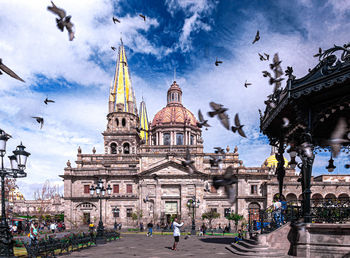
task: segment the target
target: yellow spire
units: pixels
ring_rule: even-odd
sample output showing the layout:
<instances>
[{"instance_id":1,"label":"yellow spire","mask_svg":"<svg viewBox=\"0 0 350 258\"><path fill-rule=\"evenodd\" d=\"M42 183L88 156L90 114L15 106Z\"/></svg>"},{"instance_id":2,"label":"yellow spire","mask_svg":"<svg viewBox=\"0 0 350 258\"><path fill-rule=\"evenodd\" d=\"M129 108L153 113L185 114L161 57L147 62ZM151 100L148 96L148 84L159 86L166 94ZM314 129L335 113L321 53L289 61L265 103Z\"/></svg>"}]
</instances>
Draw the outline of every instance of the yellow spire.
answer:
<instances>
[{"instance_id":1,"label":"yellow spire","mask_svg":"<svg viewBox=\"0 0 350 258\"><path fill-rule=\"evenodd\" d=\"M109 100L113 103L113 107L114 107L112 112L117 111L115 107L119 104L123 104L123 112L129 112L135 114L135 108L133 108L130 111L128 103L129 101L133 102L135 107L135 99L133 95L133 91L131 83L130 73L129 73L127 60L124 47L122 40L121 39L121 44L119 47L118 57L116 67L114 78L111 87Z\"/></svg>"},{"instance_id":2,"label":"yellow spire","mask_svg":"<svg viewBox=\"0 0 350 258\"><path fill-rule=\"evenodd\" d=\"M140 104L140 112L139 116L140 120L140 128L144 130L141 130L140 133L140 138L146 142L147 144L148 136L148 132L147 132L149 129L148 117L146 107L146 105L143 99Z\"/></svg>"}]
</instances>

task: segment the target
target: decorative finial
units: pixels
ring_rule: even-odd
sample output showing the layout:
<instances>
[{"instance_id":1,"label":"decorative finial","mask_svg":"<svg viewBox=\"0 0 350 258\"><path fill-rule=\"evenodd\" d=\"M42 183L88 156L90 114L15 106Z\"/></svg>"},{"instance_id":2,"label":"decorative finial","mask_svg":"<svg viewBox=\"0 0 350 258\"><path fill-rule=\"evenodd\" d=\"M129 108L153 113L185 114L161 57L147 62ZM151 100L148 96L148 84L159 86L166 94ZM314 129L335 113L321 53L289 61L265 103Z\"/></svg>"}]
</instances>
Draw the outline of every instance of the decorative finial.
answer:
<instances>
[{"instance_id":1,"label":"decorative finial","mask_svg":"<svg viewBox=\"0 0 350 258\"><path fill-rule=\"evenodd\" d=\"M66 164L68 168L71 168L71 163L69 159Z\"/></svg>"},{"instance_id":2,"label":"decorative finial","mask_svg":"<svg viewBox=\"0 0 350 258\"><path fill-rule=\"evenodd\" d=\"M227 154L230 150L230 148L228 144L226 148Z\"/></svg>"},{"instance_id":3,"label":"decorative finial","mask_svg":"<svg viewBox=\"0 0 350 258\"><path fill-rule=\"evenodd\" d=\"M96 150L94 146L92 150L93 154L97 153L96 152Z\"/></svg>"},{"instance_id":4,"label":"decorative finial","mask_svg":"<svg viewBox=\"0 0 350 258\"><path fill-rule=\"evenodd\" d=\"M82 151L80 145L78 148L78 154L81 154Z\"/></svg>"},{"instance_id":5,"label":"decorative finial","mask_svg":"<svg viewBox=\"0 0 350 258\"><path fill-rule=\"evenodd\" d=\"M238 148L239 147L235 146L234 151L234 153L237 153L238 152Z\"/></svg>"}]
</instances>

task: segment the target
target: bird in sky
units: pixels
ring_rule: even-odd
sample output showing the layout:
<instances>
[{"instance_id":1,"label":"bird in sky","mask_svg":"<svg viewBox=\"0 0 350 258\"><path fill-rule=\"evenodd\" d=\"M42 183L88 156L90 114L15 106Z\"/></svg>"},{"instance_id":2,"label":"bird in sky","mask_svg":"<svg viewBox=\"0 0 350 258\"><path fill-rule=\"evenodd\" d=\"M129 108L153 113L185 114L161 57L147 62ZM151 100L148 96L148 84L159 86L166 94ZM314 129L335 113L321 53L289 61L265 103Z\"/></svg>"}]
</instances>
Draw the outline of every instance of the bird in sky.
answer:
<instances>
[{"instance_id":1,"label":"bird in sky","mask_svg":"<svg viewBox=\"0 0 350 258\"><path fill-rule=\"evenodd\" d=\"M4 73L1 72L1 70L10 76L20 81L25 82L25 81L21 78L13 71L5 65L3 63L1 57L0 59L0 75Z\"/></svg>"},{"instance_id":2,"label":"bird in sky","mask_svg":"<svg viewBox=\"0 0 350 258\"><path fill-rule=\"evenodd\" d=\"M283 78L277 78L277 79L270 77L269 84L271 85L275 83L280 83L285 79Z\"/></svg>"},{"instance_id":3,"label":"bird in sky","mask_svg":"<svg viewBox=\"0 0 350 258\"><path fill-rule=\"evenodd\" d=\"M200 128L204 127L202 126L209 127L211 126L208 124L208 120L204 120L204 118L201 112L201 110L198 111L198 116L199 122L197 122L197 126Z\"/></svg>"},{"instance_id":4,"label":"bird in sky","mask_svg":"<svg viewBox=\"0 0 350 258\"><path fill-rule=\"evenodd\" d=\"M119 24L120 22L120 20L113 16L112 19L114 23L115 25L117 21Z\"/></svg>"},{"instance_id":5,"label":"bird in sky","mask_svg":"<svg viewBox=\"0 0 350 258\"><path fill-rule=\"evenodd\" d=\"M275 53L272 61L272 64L270 64L270 67L272 70L278 68L280 65L282 61L280 60L279 59L278 53Z\"/></svg>"},{"instance_id":6,"label":"bird in sky","mask_svg":"<svg viewBox=\"0 0 350 258\"><path fill-rule=\"evenodd\" d=\"M142 18L143 18L144 22L146 21L146 16L141 14L138 15Z\"/></svg>"},{"instance_id":7,"label":"bird in sky","mask_svg":"<svg viewBox=\"0 0 350 258\"><path fill-rule=\"evenodd\" d=\"M233 184L237 184L238 183L238 179L236 175L234 175L234 168L231 166L230 166L226 168L224 175L220 175L216 176L213 177L213 186L217 189L221 187L224 187L226 195L228 196L230 203L234 203L236 200L236 194L234 190L235 190L232 186Z\"/></svg>"},{"instance_id":8,"label":"bird in sky","mask_svg":"<svg viewBox=\"0 0 350 258\"><path fill-rule=\"evenodd\" d=\"M211 107L214 111L207 112L210 117L213 117L217 115L222 125L228 130L229 130L230 126L228 114L227 116L226 112L228 109L223 107L223 105L215 103L216 102L211 102L209 103Z\"/></svg>"},{"instance_id":9,"label":"bird in sky","mask_svg":"<svg viewBox=\"0 0 350 258\"><path fill-rule=\"evenodd\" d=\"M214 147L216 155L217 154L225 154L225 150L223 148L219 147Z\"/></svg>"},{"instance_id":10,"label":"bird in sky","mask_svg":"<svg viewBox=\"0 0 350 258\"><path fill-rule=\"evenodd\" d=\"M347 133L348 129L347 123L344 117L339 118L339 119L335 128L333 131L329 140L329 143L331 147L333 157L337 157L338 153L339 154L341 147L343 143L349 143L350 141L345 139L344 136Z\"/></svg>"},{"instance_id":11,"label":"bird in sky","mask_svg":"<svg viewBox=\"0 0 350 258\"><path fill-rule=\"evenodd\" d=\"M253 84L248 82L247 81L246 79L244 86L245 87L247 88L249 86Z\"/></svg>"},{"instance_id":12,"label":"bird in sky","mask_svg":"<svg viewBox=\"0 0 350 258\"><path fill-rule=\"evenodd\" d=\"M196 169L194 165L194 162L196 161L191 160L191 156L190 153L189 148L186 149L186 153L185 160L180 162L182 163L182 165L186 168L188 168L190 173L192 173L197 170Z\"/></svg>"},{"instance_id":13,"label":"bird in sky","mask_svg":"<svg viewBox=\"0 0 350 258\"><path fill-rule=\"evenodd\" d=\"M255 37L252 43L253 44L260 40L260 34L258 29L255 36Z\"/></svg>"},{"instance_id":14,"label":"bird in sky","mask_svg":"<svg viewBox=\"0 0 350 258\"><path fill-rule=\"evenodd\" d=\"M218 66L219 66L219 64L223 63L223 61L219 61L216 57L215 65Z\"/></svg>"},{"instance_id":15,"label":"bird in sky","mask_svg":"<svg viewBox=\"0 0 350 258\"><path fill-rule=\"evenodd\" d=\"M40 124L40 128L41 130L44 124L44 118L40 117L31 117L37 120L36 121Z\"/></svg>"},{"instance_id":16,"label":"bird in sky","mask_svg":"<svg viewBox=\"0 0 350 258\"><path fill-rule=\"evenodd\" d=\"M114 51L116 51L116 48L112 46L111 45L111 49Z\"/></svg>"},{"instance_id":17,"label":"bird in sky","mask_svg":"<svg viewBox=\"0 0 350 258\"><path fill-rule=\"evenodd\" d=\"M267 77L271 78L271 73L267 71L262 71L263 75L263 77Z\"/></svg>"},{"instance_id":18,"label":"bird in sky","mask_svg":"<svg viewBox=\"0 0 350 258\"><path fill-rule=\"evenodd\" d=\"M44 100L44 102L47 106L48 103L55 103L55 101L53 100L51 100L47 98Z\"/></svg>"},{"instance_id":19,"label":"bird in sky","mask_svg":"<svg viewBox=\"0 0 350 258\"><path fill-rule=\"evenodd\" d=\"M232 126L231 129L234 133L238 132L241 136L246 138L246 136L243 130L244 125L241 125L239 118L238 112L235 116L234 123L235 121L235 126Z\"/></svg>"},{"instance_id":20,"label":"bird in sky","mask_svg":"<svg viewBox=\"0 0 350 258\"><path fill-rule=\"evenodd\" d=\"M259 58L261 61L266 61L267 59L263 56L265 55L262 55L259 53L258 52Z\"/></svg>"},{"instance_id":21,"label":"bird in sky","mask_svg":"<svg viewBox=\"0 0 350 258\"><path fill-rule=\"evenodd\" d=\"M269 54L264 53L264 54L266 57L265 61L266 60L269 60Z\"/></svg>"},{"instance_id":22,"label":"bird in sky","mask_svg":"<svg viewBox=\"0 0 350 258\"><path fill-rule=\"evenodd\" d=\"M121 61L121 63L123 63L126 67L127 65L126 61Z\"/></svg>"},{"instance_id":23,"label":"bird in sky","mask_svg":"<svg viewBox=\"0 0 350 258\"><path fill-rule=\"evenodd\" d=\"M60 8L58 8L51 0L52 6L47 7L48 10L57 15L61 18L59 19L56 18L57 27L58 27L63 33L65 26L67 30L69 35L69 39L71 42L74 38L73 25L70 20L71 18L71 16L66 16L66 11Z\"/></svg>"}]
</instances>

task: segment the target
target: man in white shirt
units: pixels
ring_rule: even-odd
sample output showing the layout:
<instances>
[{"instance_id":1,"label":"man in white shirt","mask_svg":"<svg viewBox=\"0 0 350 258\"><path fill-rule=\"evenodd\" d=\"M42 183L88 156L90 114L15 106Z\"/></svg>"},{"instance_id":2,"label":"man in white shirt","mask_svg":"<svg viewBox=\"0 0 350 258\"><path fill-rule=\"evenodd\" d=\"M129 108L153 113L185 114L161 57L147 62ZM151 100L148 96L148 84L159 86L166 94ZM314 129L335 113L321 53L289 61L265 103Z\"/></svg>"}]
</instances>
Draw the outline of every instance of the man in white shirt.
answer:
<instances>
[{"instance_id":1,"label":"man in white shirt","mask_svg":"<svg viewBox=\"0 0 350 258\"><path fill-rule=\"evenodd\" d=\"M173 236L174 234L174 243L172 249L173 250L177 250L176 248L179 241L180 235L180 227L182 227L184 223L182 221L181 224L178 224L177 222L177 218L175 217L173 224L174 231Z\"/></svg>"}]
</instances>

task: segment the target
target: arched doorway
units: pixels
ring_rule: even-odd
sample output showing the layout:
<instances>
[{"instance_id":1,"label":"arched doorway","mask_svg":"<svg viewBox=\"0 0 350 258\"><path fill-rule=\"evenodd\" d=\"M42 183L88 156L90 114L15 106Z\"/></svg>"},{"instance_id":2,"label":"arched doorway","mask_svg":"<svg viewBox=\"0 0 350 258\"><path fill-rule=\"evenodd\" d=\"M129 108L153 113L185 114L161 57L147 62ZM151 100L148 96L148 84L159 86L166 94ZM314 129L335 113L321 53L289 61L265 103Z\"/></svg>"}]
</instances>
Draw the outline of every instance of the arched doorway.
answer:
<instances>
[{"instance_id":1,"label":"arched doorway","mask_svg":"<svg viewBox=\"0 0 350 258\"><path fill-rule=\"evenodd\" d=\"M328 193L325 197L325 200L330 201L335 201L336 200L336 196L332 193Z\"/></svg>"},{"instance_id":2,"label":"arched doorway","mask_svg":"<svg viewBox=\"0 0 350 258\"><path fill-rule=\"evenodd\" d=\"M290 193L286 195L286 201L289 202L297 202L298 198L297 197L294 193Z\"/></svg>"},{"instance_id":3,"label":"arched doorway","mask_svg":"<svg viewBox=\"0 0 350 258\"><path fill-rule=\"evenodd\" d=\"M349 201L349 195L345 193L343 193L338 196L338 200L341 202L344 202Z\"/></svg>"},{"instance_id":4,"label":"arched doorway","mask_svg":"<svg viewBox=\"0 0 350 258\"><path fill-rule=\"evenodd\" d=\"M80 222L82 222L83 225L89 225L93 220L92 216L91 218L92 213L96 212L96 206L93 204L89 202L85 202L78 204L75 209L77 212L78 210L80 214L75 214L78 215L76 218L79 218ZM78 222L77 220L76 222Z\"/></svg>"},{"instance_id":5,"label":"arched doorway","mask_svg":"<svg viewBox=\"0 0 350 258\"><path fill-rule=\"evenodd\" d=\"M260 205L258 203L254 202L248 205L248 214L249 218L247 219L250 219L252 221L259 221L259 219Z\"/></svg>"},{"instance_id":6,"label":"arched doorway","mask_svg":"<svg viewBox=\"0 0 350 258\"><path fill-rule=\"evenodd\" d=\"M279 200L279 193L276 193L273 197L274 202L275 200ZM281 198L282 196L282 200L286 200L285 196L282 194Z\"/></svg>"},{"instance_id":7,"label":"arched doorway","mask_svg":"<svg viewBox=\"0 0 350 258\"><path fill-rule=\"evenodd\" d=\"M321 194L317 193L313 194L311 199L312 203L314 206L318 206L318 205L322 204L323 200L323 196Z\"/></svg>"}]
</instances>

